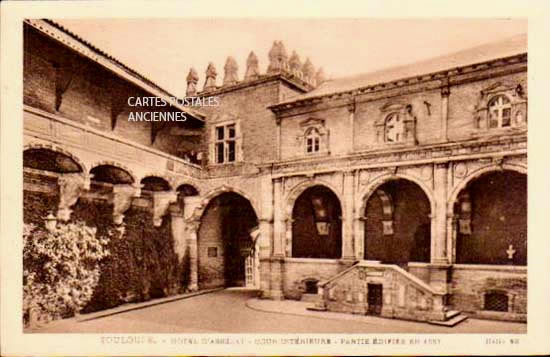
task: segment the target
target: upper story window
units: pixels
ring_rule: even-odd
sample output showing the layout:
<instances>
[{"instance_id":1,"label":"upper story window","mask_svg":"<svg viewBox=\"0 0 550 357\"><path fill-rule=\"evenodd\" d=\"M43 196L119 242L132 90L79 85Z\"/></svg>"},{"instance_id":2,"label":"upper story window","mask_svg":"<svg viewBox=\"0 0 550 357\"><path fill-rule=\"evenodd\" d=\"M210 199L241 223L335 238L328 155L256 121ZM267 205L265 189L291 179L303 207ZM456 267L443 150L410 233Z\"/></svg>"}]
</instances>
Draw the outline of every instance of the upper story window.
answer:
<instances>
[{"instance_id":1,"label":"upper story window","mask_svg":"<svg viewBox=\"0 0 550 357\"><path fill-rule=\"evenodd\" d=\"M404 131L405 127L404 122L401 117L400 113L391 113L386 117L385 124L385 141L390 143L395 142L403 142L405 135Z\"/></svg>"},{"instance_id":2,"label":"upper story window","mask_svg":"<svg viewBox=\"0 0 550 357\"><path fill-rule=\"evenodd\" d=\"M220 125L215 127L215 140L214 149L215 163L220 164L234 162L236 161L237 139L237 132L235 123L229 123L231 124Z\"/></svg>"},{"instance_id":3,"label":"upper story window","mask_svg":"<svg viewBox=\"0 0 550 357\"><path fill-rule=\"evenodd\" d=\"M506 82L496 82L480 91L480 95L474 110L474 136L487 130L489 134L495 131L502 130L506 132L510 130L525 130L527 125L527 93L522 84L512 81Z\"/></svg>"},{"instance_id":4,"label":"upper story window","mask_svg":"<svg viewBox=\"0 0 550 357\"><path fill-rule=\"evenodd\" d=\"M492 99L489 103L488 107L489 115L489 128L511 127L511 116L512 108L510 100L506 96L502 95L498 95Z\"/></svg>"},{"instance_id":5,"label":"upper story window","mask_svg":"<svg viewBox=\"0 0 550 357\"><path fill-rule=\"evenodd\" d=\"M319 131L315 128L311 128L307 131L306 136L306 152L307 154L316 153L320 151L320 136Z\"/></svg>"}]
</instances>

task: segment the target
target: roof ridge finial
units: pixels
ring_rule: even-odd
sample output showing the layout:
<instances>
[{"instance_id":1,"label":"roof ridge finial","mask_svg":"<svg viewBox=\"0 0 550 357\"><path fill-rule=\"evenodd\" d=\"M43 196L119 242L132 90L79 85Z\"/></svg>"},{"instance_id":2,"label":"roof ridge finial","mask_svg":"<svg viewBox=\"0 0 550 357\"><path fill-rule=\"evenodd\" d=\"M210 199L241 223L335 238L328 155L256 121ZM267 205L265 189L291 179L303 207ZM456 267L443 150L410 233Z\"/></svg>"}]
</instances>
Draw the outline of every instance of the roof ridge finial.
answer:
<instances>
[{"instance_id":1,"label":"roof ridge finial","mask_svg":"<svg viewBox=\"0 0 550 357\"><path fill-rule=\"evenodd\" d=\"M197 85L199 79L197 71L192 67L191 67L187 76L186 79L187 84L186 95L187 96L191 97L196 95L197 91L196 85Z\"/></svg>"},{"instance_id":2,"label":"roof ridge finial","mask_svg":"<svg viewBox=\"0 0 550 357\"><path fill-rule=\"evenodd\" d=\"M244 80L251 80L255 79L259 77L259 63L258 59L256 55L253 51L251 51L247 59L246 64L247 66Z\"/></svg>"},{"instance_id":3,"label":"roof ridge finial","mask_svg":"<svg viewBox=\"0 0 550 357\"><path fill-rule=\"evenodd\" d=\"M238 76L237 72L238 70L238 66L237 62L232 56L228 56L224 67L224 73L223 86L227 86L235 84L238 82Z\"/></svg>"},{"instance_id":4,"label":"roof ridge finial","mask_svg":"<svg viewBox=\"0 0 550 357\"><path fill-rule=\"evenodd\" d=\"M206 73L206 77L205 82L203 89L204 90L211 90L216 88L216 82L217 72L213 63L209 62L208 66L205 73Z\"/></svg>"}]
</instances>

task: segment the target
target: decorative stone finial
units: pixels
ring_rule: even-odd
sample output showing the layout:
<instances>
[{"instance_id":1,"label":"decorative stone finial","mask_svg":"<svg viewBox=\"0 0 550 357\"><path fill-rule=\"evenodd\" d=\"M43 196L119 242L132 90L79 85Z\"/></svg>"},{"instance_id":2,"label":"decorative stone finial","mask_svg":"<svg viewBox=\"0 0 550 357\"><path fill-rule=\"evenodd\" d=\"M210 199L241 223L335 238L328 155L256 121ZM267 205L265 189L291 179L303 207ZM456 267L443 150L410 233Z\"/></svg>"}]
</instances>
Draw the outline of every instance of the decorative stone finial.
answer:
<instances>
[{"instance_id":1,"label":"decorative stone finial","mask_svg":"<svg viewBox=\"0 0 550 357\"><path fill-rule=\"evenodd\" d=\"M210 62L207 68L206 73L206 78L203 90L208 90L215 89L216 87L216 82L217 72L213 63L211 62Z\"/></svg>"},{"instance_id":2,"label":"decorative stone finial","mask_svg":"<svg viewBox=\"0 0 550 357\"><path fill-rule=\"evenodd\" d=\"M247 67L245 76L244 80L251 80L255 79L259 77L259 72L258 59L254 52L252 50L249 55L246 64L247 62Z\"/></svg>"},{"instance_id":3,"label":"decorative stone finial","mask_svg":"<svg viewBox=\"0 0 550 357\"><path fill-rule=\"evenodd\" d=\"M237 73L238 69L238 65L236 61L233 57L229 56L226 61L224 68L224 76L223 85L226 86L232 85L237 83L238 81L238 77Z\"/></svg>"},{"instance_id":4,"label":"decorative stone finial","mask_svg":"<svg viewBox=\"0 0 550 357\"><path fill-rule=\"evenodd\" d=\"M196 86L198 82L199 79L198 74L194 68L191 68L186 78L187 84L186 96L195 96L197 91L197 87Z\"/></svg>"},{"instance_id":5,"label":"decorative stone finial","mask_svg":"<svg viewBox=\"0 0 550 357\"><path fill-rule=\"evenodd\" d=\"M314 80L315 74L315 70L309 58L308 57L302 67L303 77L304 75L304 80L308 82L313 82Z\"/></svg>"},{"instance_id":6,"label":"decorative stone finial","mask_svg":"<svg viewBox=\"0 0 550 357\"><path fill-rule=\"evenodd\" d=\"M295 75L301 78L302 74L301 70L302 64L299 57L295 51L294 50L290 58L289 63L290 71Z\"/></svg>"},{"instance_id":7,"label":"decorative stone finial","mask_svg":"<svg viewBox=\"0 0 550 357\"><path fill-rule=\"evenodd\" d=\"M269 74L276 73L287 70L288 68L288 58L284 44L280 41L274 41L273 45L268 55L269 57L270 63L267 71Z\"/></svg>"},{"instance_id":8,"label":"decorative stone finial","mask_svg":"<svg viewBox=\"0 0 550 357\"><path fill-rule=\"evenodd\" d=\"M326 81L326 78L322 67L320 67L316 73L315 77L316 81L316 85L318 86L322 84L322 83Z\"/></svg>"}]
</instances>

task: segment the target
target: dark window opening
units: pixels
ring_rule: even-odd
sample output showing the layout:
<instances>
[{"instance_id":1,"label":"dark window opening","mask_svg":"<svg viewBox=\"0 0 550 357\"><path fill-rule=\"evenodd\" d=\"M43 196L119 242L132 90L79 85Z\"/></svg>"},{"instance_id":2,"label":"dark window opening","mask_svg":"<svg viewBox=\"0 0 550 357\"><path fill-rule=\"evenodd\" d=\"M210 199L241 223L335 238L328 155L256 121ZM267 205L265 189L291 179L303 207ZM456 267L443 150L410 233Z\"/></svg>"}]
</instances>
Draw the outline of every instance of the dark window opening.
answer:
<instances>
[{"instance_id":1,"label":"dark window opening","mask_svg":"<svg viewBox=\"0 0 550 357\"><path fill-rule=\"evenodd\" d=\"M509 301L508 297L505 293L497 292L493 292L485 294L484 306L484 310L491 311L508 312L508 307Z\"/></svg>"},{"instance_id":2,"label":"dark window opening","mask_svg":"<svg viewBox=\"0 0 550 357\"><path fill-rule=\"evenodd\" d=\"M305 281L305 293L308 294L317 294L318 292L318 286L316 285L319 283L315 280L309 280Z\"/></svg>"}]
</instances>

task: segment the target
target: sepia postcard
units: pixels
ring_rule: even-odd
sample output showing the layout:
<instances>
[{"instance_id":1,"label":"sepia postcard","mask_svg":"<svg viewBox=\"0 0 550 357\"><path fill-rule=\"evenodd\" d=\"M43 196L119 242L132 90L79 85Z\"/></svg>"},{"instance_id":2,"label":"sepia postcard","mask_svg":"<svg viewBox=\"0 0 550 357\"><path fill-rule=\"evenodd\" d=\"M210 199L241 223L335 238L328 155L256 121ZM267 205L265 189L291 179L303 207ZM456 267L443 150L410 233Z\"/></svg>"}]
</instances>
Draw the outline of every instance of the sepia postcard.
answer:
<instances>
[{"instance_id":1,"label":"sepia postcard","mask_svg":"<svg viewBox=\"0 0 550 357\"><path fill-rule=\"evenodd\" d=\"M495 355L550 353L550 316L547 175L548 56L546 8L542 2L413 2L244 2L9 1L2 3L1 208L1 354L8 356L71 355Z\"/></svg>"}]
</instances>

